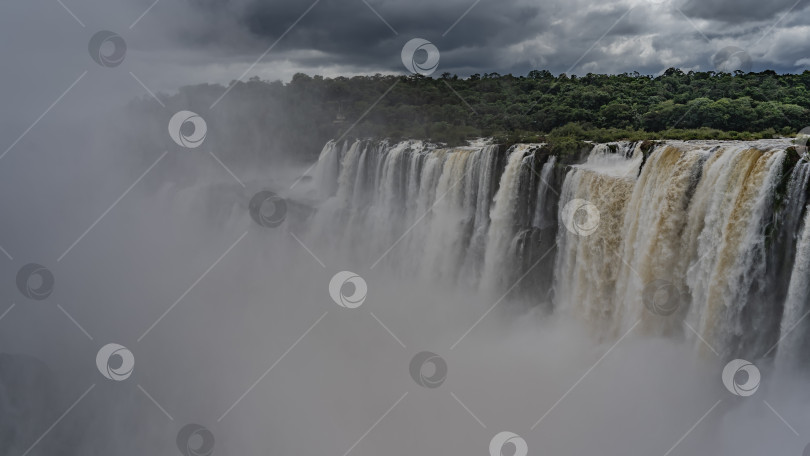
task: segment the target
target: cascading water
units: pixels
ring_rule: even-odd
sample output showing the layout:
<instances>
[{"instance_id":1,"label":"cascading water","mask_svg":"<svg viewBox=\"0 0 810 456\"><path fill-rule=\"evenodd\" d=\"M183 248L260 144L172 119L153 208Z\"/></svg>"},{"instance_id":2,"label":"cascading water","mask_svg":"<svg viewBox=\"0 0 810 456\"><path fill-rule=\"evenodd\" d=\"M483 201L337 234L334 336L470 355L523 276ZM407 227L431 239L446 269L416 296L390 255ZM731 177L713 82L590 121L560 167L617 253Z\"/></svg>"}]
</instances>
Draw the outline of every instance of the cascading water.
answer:
<instances>
[{"instance_id":1,"label":"cascading water","mask_svg":"<svg viewBox=\"0 0 810 456\"><path fill-rule=\"evenodd\" d=\"M514 281L507 263L508 259L503 253L509 249L517 228L516 219L520 206L520 172L525 162L524 158L529 146L525 145L517 145L512 148L509 156L508 163L501 179L499 188L495 196L494 203L490 215L490 225L484 259L482 286L484 290L496 290L508 287L510 282Z\"/></svg>"},{"instance_id":2,"label":"cascading water","mask_svg":"<svg viewBox=\"0 0 810 456\"><path fill-rule=\"evenodd\" d=\"M777 365L786 367L801 366L806 367L809 356L810 333L806 319L810 310L810 209L804 221L804 229L796 249L796 256L795 267L791 279L780 330L781 338L777 359Z\"/></svg>"},{"instance_id":3,"label":"cascading water","mask_svg":"<svg viewBox=\"0 0 810 456\"><path fill-rule=\"evenodd\" d=\"M499 166L497 152L498 146L482 144L473 146L445 149L419 141L408 141L392 144L385 142L357 141L343 149L339 173L330 172L334 158L340 147L330 142L323 150L316 170L318 193L324 194L323 188L332 189L331 196L321 207L313 224L318 236L331 236L337 229L339 242L347 251L358 252L363 258L357 259L375 265L379 262L425 275L438 280L468 278L470 283L475 283L484 252L489 221L489 211Z\"/></svg>"},{"instance_id":4,"label":"cascading water","mask_svg":"<svg viewBox=\"0 0 810 456\"><path fill-rule=\"evenodd\" d=\"M532 223L533 227L542 229L549 226L556 225L556 215L553 220L549 217L547 209L550 204L549 198L552 197L548 194L552 191L550 183L552 173L556 164L557 157L552 155L543 166L541 171L538 177L540 181L537 186L537 196Z\"/></svg>"},{"instance_id":5,"label":"cascading water","mask_svg":"<svg viewBox=\"0 0 810 456\"><path fill-rule=\"evenodd\" d=\"M772 150L764 152L744 145L722 148L713 152L704 165L703 176L695 192L687 226L689 252L693 252L688 261L686 280L691 298L691 304L687 321L706 342L699 346L703 349L712 348L727 357L733 354L761 356L764 352L758 341L772 339L774 335L766 323L752 315L749 303L753 306L764 271L766 213L770 207L782 168L783 152Z\"/></svg>"},{"instance_id":6,"label":"cascading water","mask_svg":"<svg viewBox=\"0 0 810 456\"><path fill-rule=\"evenodd\" d=\"M775 268L782 274L776 275L781 289L787 291L781 295L785 297L784 311L780 327L780 339L776 365L783 367L806 366L808 359L808 348L810 348L810 327L806 316L810 308L810 207L804 208L808 198L807 190L810 179L810 163L802 160L793 168L787 187L785 202L780 229L771 258ZM789 257L794 265L792 272L784 267L780 257ZM801 216L803 208L806 215L803 221Z\"/></svg>"},{"instance_id":7,"label":"cascading water","mask_svg":"<svg viewBox=\"0 0 810 456\"><path fill-rule=\"evenodd\" d=\"M810 164L802 160L794 166L787 179L784 197L776 204L771 243L767 259L768 285L768 296L776 302L783 302L786 297L790 283L793 263L796 255L796 243L801 232L802 214L807 201L807 190L810 179Z\"/></svg>"},{"instance_id":8,"label":"cascading water","mask_svg":"<svg viewBox=\"0 0 810 456\"><path fill-rule=\"evenodd\" d=\"M316 175L317 193L326 197L316 214L312 232L327 224L338 243L372 263L437 280L478 287L485 295L517 297L588 322L598 337L615 338L634 328L654 336L685 337L703 352L715 351L724 358L739 356L762 357L778 353L779 359L792 364L810 339L810 330L796 324L808 310L810 255L810 223L804 222L804 235L799 237L807 201L810 166L789 149L788 141L722 142L615 143L594 145L582 164L575 154L554 155L543 145L518 144L508 149L482 143L465 147L445 148L419 141L392 143L362 140L351 143L325 145ZM598 213L596 226L586 226L580 218ZM771 350L792 326L798 326L775 350ZM661 298L669 307L667 312L656 311Z\"/></svg>"},{"instance_id":9,"label":"cascading water","mask_svg":"<svg viewBox=\"0 0 810 456\"><path fill-rule=\"evenodd\" d=\"M649 158L634 186L627 205L623 228L624 244L617 261L626 261L628 266L621 269L617 282L617 314L616 323L621 331L625 331L641 320L641 329L647 332L659 334L678 332L681 328L676 318L662 318L645 310L645 290L656 282L667 285L673 290L678 290L684 283L684 272L677 267L681 258L681 236L687 224L689 203L702 171L702 165L707 157L706 152L701 150L683 151L671 145L660 149ZM683 308L680 296L674 296L678 308Z\"/></svg>"},{"instance_id":10,"label":"cascading water","mask_svg":"<svg viewBox=\"0 0 810 456\"><path fill-rule=\"evenodd\" d=\"M623 145L621 154L612 154L605 144L594 148L585 164L574 166L566 176L560 198L561 214L567 205L586 201L596 206L599 214L599 226L594 232L586 227L572 226L572 221L563 220L558 230L557 237L558 252L554 277L555 303L561 310L593 323L599 331L607 330L616 316L615 296L617 279L623 268L621 252L624 217L627 202L633 190L633 184L642 159L641 151L631 145ZM624 158L630 153L630 160ZM573 220L574 226L579 221Z\"/></svg>"}]
</instances>

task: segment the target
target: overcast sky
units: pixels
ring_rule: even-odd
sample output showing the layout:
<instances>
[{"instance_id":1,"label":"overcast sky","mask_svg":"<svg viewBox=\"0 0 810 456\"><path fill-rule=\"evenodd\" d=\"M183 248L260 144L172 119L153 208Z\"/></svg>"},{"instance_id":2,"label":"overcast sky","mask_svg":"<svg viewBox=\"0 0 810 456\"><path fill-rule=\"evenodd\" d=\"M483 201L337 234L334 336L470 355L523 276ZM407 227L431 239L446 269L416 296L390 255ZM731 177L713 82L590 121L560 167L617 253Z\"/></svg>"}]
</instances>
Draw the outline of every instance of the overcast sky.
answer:
<instances>
[{"instance_id":1,"label":"overcast sky","mask_svg":"<svg viewBox=\"0 0 810 456\"><path fill-rule=\"evenodd\" d=\"M407 74L399 55L404 44L415 36L434 42L441 56L437 74L448 72L463 75L490 72L524 74L533 69L547 69L554 73L609 73L634 72L657 74L669 67L699 70L713 70L712 56L731 45L745 50L750 56L753 70L773 69L780 72L802 72L810 66L810 27L807 23L809 0L483 0L156 0L10 0L0 4L0 23L5 39L0 42L4 77L0 101L27 113L26 125L85 72L89 71L71 92L71 97L96 97L97 103L147 94L141 84L153 91L172 91L183 85L207 82L226 83L242 76L287 81L297 72L330 76L380 73ZM120 34L128 46L123 64L105 69L91 60L87 42L100 29Z\"/></svg>"}]
</instances>

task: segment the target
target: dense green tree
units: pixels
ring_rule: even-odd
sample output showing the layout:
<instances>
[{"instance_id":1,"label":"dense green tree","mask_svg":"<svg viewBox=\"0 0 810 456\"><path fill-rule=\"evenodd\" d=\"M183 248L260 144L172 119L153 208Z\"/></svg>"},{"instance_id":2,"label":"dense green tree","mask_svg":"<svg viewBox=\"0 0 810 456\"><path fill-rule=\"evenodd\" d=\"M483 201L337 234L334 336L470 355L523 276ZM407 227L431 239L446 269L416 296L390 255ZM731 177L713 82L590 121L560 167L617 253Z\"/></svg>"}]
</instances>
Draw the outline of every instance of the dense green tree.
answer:
<instances>
[{"instance_id":1,"label":"dense green tree","mask_svg":"<svg viewBox=\"0 0 810 456\"><path fill-rule=\"evenodd\" d=\"M579 77L562 74L556 77L546 70L533 70L526 76L500 75L496 73L475 74L465 79L445 73L439 77L382 75L328 78L297 73L288 84L251 79L245 82L235 82L215 110L207 110L226 88L210 84L182 88L173 96L161 96L170 110L191 109L206 117L212 131L212 141L241 145L241 149L230 153L263 156L278 150L309 157L317 153L327 140L339 137L363 137L416 138L456 144L481 136L540 138L569 131L575 136L608 139L651 137L723 137L730 138L761 137L775 134L790 135L810 124L810 72L781 75L771 71L748 73L685 72L672 67L656 78L637 73L614 75L589 74ZM135 111L152 115L156 133L164 120L153 100L145 98L132 104ZM577 128L559 129L573 123Z\"/></svg>"}]
</instances>

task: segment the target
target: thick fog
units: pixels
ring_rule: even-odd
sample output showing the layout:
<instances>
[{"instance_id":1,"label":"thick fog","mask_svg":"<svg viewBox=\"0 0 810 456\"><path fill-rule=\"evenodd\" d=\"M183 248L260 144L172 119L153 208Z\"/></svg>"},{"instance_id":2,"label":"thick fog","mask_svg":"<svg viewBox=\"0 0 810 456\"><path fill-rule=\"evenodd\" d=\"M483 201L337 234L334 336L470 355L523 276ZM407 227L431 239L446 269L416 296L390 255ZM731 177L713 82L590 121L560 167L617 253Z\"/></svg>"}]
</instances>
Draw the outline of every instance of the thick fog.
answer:
<instances>
[{"instance_id":1,"label":"thick fog","mask_svg":"<svg viewBox=\"0 0 810 456\"><path fill-rule=\"evenodd\" d=\"M289 151L268 150L264 161L246 152L257 138L223 133L215 107L165 107L148 93L180 79L197 84L203 78L168 75L153 87L133 62L152 62L132 39L123 65L106 68L89 58L87 44L98 29L126 30L150 3L122 8L115 26L98 26L113 13L74 6L82 27L57 3L41 6L58 12L42 16L18 4L4 6L3 22L42 23L6 40L1 49L11 50L21 40L37 51L17 54L5 68L0 153L0 356L0 454L12 456L71 454L335 454L342 455L487 454L495 436L504 430L518 435L492 456L521 456L521 438L530 454L657 454L800 455L810 439L810 396L803 373L775 371L770 358L755 361L763 376L756 395L733 395L723 383L722 372L729 360L701 353L681 336L659 337L632 329L614 338L598 336L587 323L565 312L546 312L547 297L515 297L506 290L480 290L395 267L412 259L406 241L382 251L343 241L346 219L330 215L311 166L318 150L306 151L307 160L289 156ZM364 301L340 305L330 295L330 281L341 271L354 272L368 286ZM172 139L194 137L188 126L170 133L169 120L181 109L193 110L208 122L198 148ZM251 197L269 190L287 201L274 220L261 224L251 216ZM125 108L136 97L153 104L157 117L141 118ZM34 262L54 276L52 288L46 274L20 281L20 270ZM98 362L99 351L110 343L126 349L106 362ZM394 225L385 228L407 239L409 227ZM357 282L342 291L344 298L363 287ZM359 232L355 237L373 239L376 232ZM386 262L368 261L385 254Z\"/></svg>"},{"instance_id":2,"label":"thick fog","mask_svg":"<svg viewBox=\"0 0 810 456\"><path fill-rule=\"evenodd\" d=\"M103 454L175 453L179 431L188 423L202 424L214 436L214 453L337 453L341 454L486 453L492 437L504 430L520 435L532 453L668 454L759 454L776 449L783 454L801 454L808 413L806 392L797 378L779 381L765 364L761 388L754 397L736 397L723 387L721 373L726 361L698 355L693 346L675 338L652 338L633 331L618 340L597 340L583 323L562 315L533 311L507 297L500 301L483 293L350 260L357 252L340 251L339 226L310 226L309 213L292 202L313 200L313 180L290 187L303 173L303 167L252 167L250 163L231 163L232 177L203 147L188 150L159 137L168 150L143 151L144 157L125 156L115 142L120 125L99 116L88 126L67 113L55 113L27 145L13 150L3 162L3 246L9 254L2 263L4 315L0 322L4 454ZM290 199L286 220L277 227L260 226L251 218L248 203L255 193L268 188ZM14 285L18 269L31 262L46 266L54 276L53 292L44 301L26 299ZM340 307L328 294L331 277L343 270L359 273L368 285L367 297L358 308ZM123 381L108 380L96 366L97 352L107 343L119 343L134 354L134 371ZM420 386L409 373L410 360L421 351L434 352L447 363L446 379L436 388ZM388 255L405 260L410 252L394 248Z\"/></svg>"}]
</instances>

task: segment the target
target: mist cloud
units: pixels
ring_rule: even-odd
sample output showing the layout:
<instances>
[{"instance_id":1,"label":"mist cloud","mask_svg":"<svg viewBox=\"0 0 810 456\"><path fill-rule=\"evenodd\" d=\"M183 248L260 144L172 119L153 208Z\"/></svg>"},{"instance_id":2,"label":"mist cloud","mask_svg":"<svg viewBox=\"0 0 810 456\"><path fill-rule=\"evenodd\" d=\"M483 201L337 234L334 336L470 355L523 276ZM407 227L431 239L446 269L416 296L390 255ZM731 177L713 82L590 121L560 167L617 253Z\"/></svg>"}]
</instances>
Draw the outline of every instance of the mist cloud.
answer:
<instances>
[{"instance_id":1,"label":"mist cloud","mask_svg":"<svg viewBox=\"0 0 810 456\"><path fill-rule=\"evenodd\" d=\"M352 454L474 454L486 449L490 436L506 428L524 436L533 452L624 454L631 448L662 455L723 393L718 362L694 359L693 348L679 342L633 336L533 432L529 429L609 347L589 336L587 327L563 317L549 320L504 306L517 319L491 314L455 352L448 348L493 304L472 292L409 281L350 262L331 237L318 244L296 231L319 258L315 259L286 231L265 231L249 218L249 198L272 184L286 190L303 170L277 167L249 171L233 166L244 188L207 153L185 149L131 151L122 141L135 129L126 119L109 115L131 99L196 83L225 83L238 78L278 39L278 44L245 77L288 80L297 72L330 76L377 73L403 73L400 48L413 37L428 39L442 51L438 73L524 73L537 67L559 72L660 72L670 66L710 70L710 57L722 47L736 45L750 50L755 70L801 71L810 63L802 3L771 28L794 5L790 2L659 4L643 0L600 3L581 0L481 0L456 24L473 1L368 1L396 33L361 1L321 0L289 33L281 37L312 3L299 1L199 0L113 2L64 0L65 9L57 2L4 2L0 8L4 83L0 87L0 153L8 152L0 162L0 243L11 255L0 257L1 311L0 336L3 351L25 359L0 357L0 383L8 383L8 372L27 369L32 378L20 381L48 396L0 397L0 413L21 409L27 414L13 454L21 454L85 391L86 398L33 453L174 454L176 434L185 424L200 421L216 435L216 454L343 454L398 397L409 395ZM729 442L737 454L761 454L779 443L797 454L805 441L785 439L785 427L759 402L740 404L724 398L724 405L680 448L715 449ZM339 270L362 271L370 293L360 309L343 308L331 302L326 286ZM133 351L136 366L127 382L107 381L94 364L100 346L115 342ZM54 292L43 303L25 299L12 279L26 263L42 264L55 274ZM448 361L447 381L431 392L412 381L408 362L420 351L433 351ZM105 29L125 39L127 53L118 67L99 66L87 51L91 37ZM791 389L762 391L791 422L806 420L808 399ZM320 317L311 334L219 424L217 419ZM234 248L193 290L189 288L230 246ZM138 388L138 384L172 415L171 420ZM170 140L161 118L160 143ZM487 426L485 433L465 405ZM249 138L230 149L243 150ZM155 321L177 301L164 320ZM400 337L405 349L385 329Z\"/></svg>"}]
</instances>

